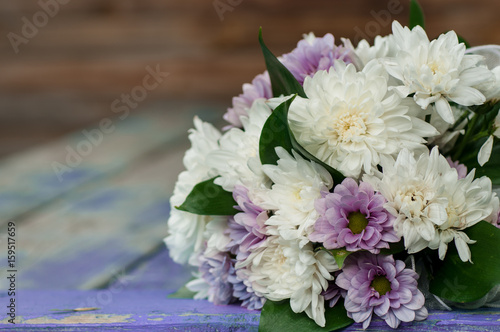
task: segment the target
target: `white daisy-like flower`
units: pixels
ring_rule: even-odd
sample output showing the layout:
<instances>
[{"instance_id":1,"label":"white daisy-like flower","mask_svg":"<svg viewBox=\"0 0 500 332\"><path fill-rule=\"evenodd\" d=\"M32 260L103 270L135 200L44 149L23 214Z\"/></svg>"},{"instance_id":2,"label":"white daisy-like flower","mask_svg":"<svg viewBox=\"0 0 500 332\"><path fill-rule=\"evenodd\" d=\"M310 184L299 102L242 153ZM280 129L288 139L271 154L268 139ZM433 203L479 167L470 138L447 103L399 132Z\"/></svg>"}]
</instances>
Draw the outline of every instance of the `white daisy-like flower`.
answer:
<instances>
[{"instance_id":1,"label":"white daisy-like flower","mask_svg":"<svg viewBox=\"0 0 500 332\"><path fill-rule=\"evenodd\" d=\"M474 180L474 170L463 179L459 179L456 169L451 167L444 156L440 155L438 150L435 146L430 153L421 154L416 160L412 153L405 149L401 151L395 162L382 162L383 172L375 176L365 176L364 180L373 184L388 201L384 206L390 213L397 217L393 224L398 236L403 236L406 249L410 254L418 252L425 248L438 249L440 259L444 259L449 242L454 241L462 261L471 260L470 251L467 245L474 242L462 231L482 220L490 221L492 211L498 208L498 197L492 191L490 178L484 177Z\"/></svg>"},{"instance_id":2,"label":"white daisy-like flower","mask_svg":"<svg viewBox=\"0 0 500 332\"><path fill-rule=\"evenodd\" d=\"M372 47L367 40L361 40L356 47L355 50L356 55L360 58L365 65L369 62L374 59L380 59L386 57L392 57L396 55L397 46L395 45L393 35L389 35L387 36L376 36L374 41L374 45Z\"/></svg>"},{"instance_id":3,"label":"white daisy-like flower","mask_svg":"<svg viewBox=\"0 0 500 332\"><path fill-rule=\"evenodd\" d=\"M259 154L259 142L262 129L271 112L271 110L263 100L256 100L248 111L248 116L243 116L240 118L244 129L232 128L221 137L219 141L219 148L215 149L208 154L207 161L208 166L217 170L220 175L215 181L216 184L220 185L227 191L233 191L235 185L239 184L249 188L259 188L266 185L269 181L263 172Z\"/></svg>"},{"instance_id":4,"label":"white daisy-like flower","mask_svg":"<svg viewBox=\"0 0 500 332\"><path fill-rule=\"evenodd\" d=\"M236 268L246 267L250 282L254 290L268 299L274 301L289 299L292 310L297 313L304 312L320 326L325 326L324 305L324 299L321 293L328 288L328 280L333 280L331 273L339 270L334 258L327 252L322 250L315 252L311 243L301 247L296 239L289 241L277 236L272 236L267 239L267 245L261 247L255 251L243 262L237 263Z\"/></svg>"},{"instance_id":5,"label":"white daisy-like flower","mask_svg":"<svg viewBox=\"0 0 500 332\"><path fill-rule=\"evenodd\" d=\"M192 146L186 153L183 160L186 170L179 175L170 203L171 208L170 215L168 222L168 230L169 234L164 240L169 249L170 255L175 262L182 263L190 262L196 266L196 257L203 249L205 225L212 220L225 218L226 217L203 216L190 213L178 210L174 207L182 204L195 185L216 175L216 171L207 167L207 157L209 152L218 148L218 141L221 133L210 124L203 122L197 117L194 120L195 129L192 129L189 136Z\"/></svg>"},{"instance_id":6,"label":"white daisy-like flower","mask_svg":"<svg viewBox=\"0 0 500 332\"><path fill-rule=\"evenodd\" d=\"M400 85L393 89L404 98L412 93L415 101L422 109L426 109L430 104L434 104L436 111L446 122L453 124L455 120L450 106L449 101L465 106L479 105L484 103L486 98L477 88L488 82L494 82L493 74L484 66L478 65L484 57L477 55L465 54L465 45L459 42L456 33L452 31L441 35L435 40L430 41L422 27L416 26L411 30L407 27L403 27L395 20L392 26L395 43L398 47L397 57L385 59L386 67L391 75L400 81Z\"/></svg>"},{"instance_id":7,"label":"white daisy-like flower","mask_svg":"<svg viewBox=\"0 0 500 332\"><path fill-rule=\"evenodd\" d=\"M333 69L316 73L311 79L305 79L304 88L307 98L296 97L289 108L289 119L290 127L297 141L308 151L322 161L349 177L358 178L362 172L371 173L385 156L395 156L404 147L412 150L424 148L425 138L438 134L435 128L421 120L408 114L409 107L402 104L402 98L388 90L388 76L384 66L374 59L366 65L361 72L357 72L355 66L338 61Z\"/></svg>"},{"instance_id":8,"label":"white daisy-like flower","mask_svg":"<svg viewBox=\"0 0 500 332\"><path fill-rule=\"evenodd\" d=\"M280 235L287 240L299 240L301 245L309 243L308 236L313 230L313 225L319 216L314 205L315 200L321 197L321 192L329 190L334 184L330 174L321 166L313 162L306 160L294 151L292 156L281 147L277 147L276 152L279 158L277 165L264 165L263 170L273 182L272 188L261 193L261 208L275 211L273 215L266 221L266 225L276 226L269 229L274 235Z\"/></svg>"}]
</instances>

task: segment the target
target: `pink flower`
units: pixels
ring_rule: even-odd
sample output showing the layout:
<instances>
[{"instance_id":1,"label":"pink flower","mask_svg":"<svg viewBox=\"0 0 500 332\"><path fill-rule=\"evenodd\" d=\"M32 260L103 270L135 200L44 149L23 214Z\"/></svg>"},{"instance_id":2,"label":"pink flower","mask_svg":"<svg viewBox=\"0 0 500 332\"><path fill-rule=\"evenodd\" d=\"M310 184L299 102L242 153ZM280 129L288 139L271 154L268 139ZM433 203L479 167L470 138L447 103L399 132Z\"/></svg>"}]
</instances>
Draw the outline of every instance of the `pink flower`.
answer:
<instances>
[{"instance_id":1,"label":"pink flower","mask_svg":"<svg viewBox=\"0 0 500 332\"><path fill-rule=\"evenodd\" d=\"M403 261L395 260L392 256L376 255L364 252L352 254L346 258L342 272L336 279L336 284L341 288L346 291L344 304L349 317L356 322L363 324L363 330L368 327L374 314L383 319L392 328L397 328L401 322L410 322L414 320L424 320L428 315L427 310L424 306L425 300L423 295L417 287L418 274L410 269L406 269Z\"/></svg>"},{"instance_id":2,"label":"pink flower","mask_svg":"<svg viewBox=\"0 0 500 332\"><path fill-rule=\"evenodd\" d=\"M297 46L292 52L283 55L282 62L301 85L307 76L312 76L317 72L321 70L327 70L334 66L335 60L342 60L346 63L354 63L355 52L352 49L341 46L336 46L334 36L328 33L323 37L315 37L311 34L304 39L298 42Z\"/></svg>"},{"instance_id":3,"label":"pink flower","mask_svg":"<svg viewBox=\"0 0 500 332\"><path fill-rule=\"evenodd\" d=\"M342 60L348 63L352 63L356 57L354 51L350 48L335 45L333 35L327 34L323 37L315 37L311 35L298 42L297 47L291 52L282 56L280 60L283 64L292 74L300 84L303 84L305 77L312 76L319 70L327 70L334 65L334 60ZM233 106L227 110L223 117L230 124L224 128L225 130L233 127L242 128L241 117L247 115L247 111L252 105L255 100L262 99L268 99L273 97L269 73L266 71L254 78L251 84L247 83L243 85L243 93L238 96L233 98Z\"/></svg>"},{"instance_id":4,"label":"pink flower","mask_svg":"<svg viewBox=\"0 0 500 332\"><path fill-rule=\"evenodd\" d=\"M343 182L335 187L334 193L326 193L323 198L317 200L315 205L320 217L313 226L315 230L309 237L312 242L321 242L326 249L336 249L345 247L347 251L367 250L373 253L379 253L381 248L389 248L389 242L398 242L399 238L393 228L394 217L384 209L385 198L380 193L375 193L371 185L365 182L361 182L359 187L353 179L347 177Z\"/></svg>"},{"instance_id":5,"label":"pink flower","mask_svg":"<svg viewBox=\"0 0 500 332\"><path fill-rule=\"evenodd\" d=\"M248 109L252 107L253 102L259 99L268 99L273 97L270 79L268 72L266 70L264 73L256 76L253 80L251 84L247 83L243 85L243 93L232 99L233 107L228 109L227 111L223 116L224 120L231 123L223 129L227 130L233 127L242 128L241 117L248 115Z\"/></svg>"},{"instance_id":6,"label":"pink flower","mask_svg":"<svg viewBox=\"0 0 500 332\"><path fill-rule=\"evenodd\" d=\"M267 211L252 203L248 195L248 189L240 185L236 185L233 192L233 197L239 205L235 207L241 211L229 219L228 226L226 232L231 240L227 247L228 250L237 255L237 260L240 261L247 258L251 251L261 246L267 238L265 221L268 219Z\"/></svg>"}]
</instances>

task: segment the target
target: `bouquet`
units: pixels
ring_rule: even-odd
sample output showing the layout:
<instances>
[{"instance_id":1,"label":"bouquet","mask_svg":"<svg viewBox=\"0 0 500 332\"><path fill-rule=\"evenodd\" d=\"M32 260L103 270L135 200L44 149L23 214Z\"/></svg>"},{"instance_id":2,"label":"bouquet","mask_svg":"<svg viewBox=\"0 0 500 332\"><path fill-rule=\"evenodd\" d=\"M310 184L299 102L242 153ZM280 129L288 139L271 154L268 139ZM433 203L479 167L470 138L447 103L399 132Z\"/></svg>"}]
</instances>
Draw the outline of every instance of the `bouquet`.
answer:
<instances>
[{"instance_id":1,"label":"bouquet","mask_svg":"<svg viewBox=\"0 0 500 332\"><path fill-rule=\"evenodd\" d=\"M192 146L184 156L185 171L180 174L171 201L172 211L168 222L169 234L165 240L174 261L195 267L194 278L187 285L197 299L207 299L217 305L236 303L249 309L262 310L260 325L262 330L307 326L323 327L325 331L344 327L354 322L366 329L375 315L395 329L402 323L426 319L429 308L448 308L452 306L477 307L499 302L500 258L499 199L493 188L500 184L500 46L469 47L453 30L430 40L425 32L420 7L413 0L409 28L393 21L391 35L375 38L373 46L363 39L356 47L347 39L337 46L331 33L322 37L306 34L294 50L277 58L264 43L261 32L258 36L268 70L243 85L243 93L236 97L224 117L228 124L222 131L196 117L189 136Z\"/></svg>"}]
</instances>

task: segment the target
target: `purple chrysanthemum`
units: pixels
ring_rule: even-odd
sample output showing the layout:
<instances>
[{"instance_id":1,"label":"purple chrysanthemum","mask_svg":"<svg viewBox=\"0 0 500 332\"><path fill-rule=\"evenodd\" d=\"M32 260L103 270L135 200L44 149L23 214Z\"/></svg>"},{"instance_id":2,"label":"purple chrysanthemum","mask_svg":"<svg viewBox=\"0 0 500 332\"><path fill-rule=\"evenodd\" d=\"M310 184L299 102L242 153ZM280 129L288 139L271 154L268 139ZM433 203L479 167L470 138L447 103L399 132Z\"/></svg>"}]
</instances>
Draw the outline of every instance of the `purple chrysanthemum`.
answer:
<instances>
[{"instance_id":1,"label":"purple chrysanthemum","mask_svg":"<svg viewBox=\"0 0 500 332\"><path fill-rule=\"evenodd\" d=\"M247 276L245 268L237 270L233 267L228 280L232 283L233 287L233 296L240 301L242 306L248 309L253 310L261 310L266 301L265 298L255 293Z\"/></svg>"},{"instance_id":2,"label":"purple chrysanthemum","mask_svg":"<svg viewBox=\"0 0 500 332\"><path fill-rule=\"evenodd\" d=\"M333 34L327 34L323 37L315 37L311 34L304 39L298 42L297 47L290 53L283 55L282 61L285 66L290 71L301 85L307 76L313 76L318 70L327 70L334 66L334 60L342 60L347 63L353 63L355 56L353 50L342 46L336 46Z\"/></svg>"},{"instance_id":3,"label":"purple chrysanthemum","mask_svg":"<svg viewBox=\"0 0 500 332\"><path fill-rule=\"evenodd\" d=\"M354 63L356 58L354 51L350 48L342 46L336 46L333 35L327 34L323 37L315 37L311 34L304 39L298 42L297 47L289 53L283 55L280 59L284 66L290 71L300 84L303 84L305 77L312 76L319 70L327 70L334 65L334 60L342 60L347 63ZM233 127L242 128L241 117L248 115L247 111L257 99L268 99L273 97L271 83L268 71L258 75L253 80L251 84L247 83L243 85L243 93L236 97L233 97L233 106L227 110L223 117L230 124L224 128L225 130Z\"/></svg>"},{"instance_id":4,"label":"purple chrysanthemum","mask_svg":"<svg viewBox=\"0 0 500 332\"><path fill-rule=\"evenodd\" d=\"M234 263L227 253L219 253L212 257L200 256L200 265L199 270L204 281L209 285L208 294L208 300L217 305L223 305L231 303L235 301L233 294L233 285L229 280L230 275L234 270Z\"/></svg>"},{"instance_id":5,"label":"purple chrysanthemum","mask_svg":"<svg viewBox=\"0 0 500 332\"><path fill-rule=\"evenodd\" d=\"M247 83L243 85L243 93L232 99L233 107L228 109L227 111L223 116L224 119L231 124L225 127L225 130L233 127L242 128L241 117L248 114L247 110L251 107L254 102L259 99L268 99L273 97L270 78L268 72L266 71L262 74L258 74L253 80L251 84Z\"/></svg>"},{"instance_id":6,"label":"purple chrysanthemum","mask_svg":"<svg viewBox=\"0 0 500 332\"><path fill-rule=\"evenodd\" d=\"M347 291L344 304L349 317L359 323L363 323L363 329L367 328L371 321L373 313L383 319L392 328L397 328L401 321L406 322L425 319L428 315L427 310L424 306L425 300L423 295L417 287L418 274L413 270L405 268L405 263L390 256L378 255L363 252L350 255L346 260L342 272L336 280L337 285Z\"/></svg>"},{"instance_id":7,"label":"purple chrysanthemum","mask_svg":"<svg viewBox=\"0 0 500 332\"><path fill-rule=\"evenodd\" d=\"M372 186L365 182L361 182L359 186L352 178L346 178L342 183L336 186L333 193L324 193L322 197L315 202L316 209L320 215L314 226L314 231L309 237L312 242L321 242L326 249L336 249L345 247L347 251L367 250L373 253L379 253L381 248L389 248L389 243L400 241L393 227L394 218L383 206L386 200L380 193L375 193Z\"/></svg>"},{"instance_id":8,"label":"purple chrysanthemum","mask_svg":"<svg viewBox=\"0 0 500 332\"><path fill-rule=\"evenodd\" d=\"M446 158L446 159L451 167L456 169L458 174L458 179L464 179L467 175L467 168L464 164L460 164L459 161L454 161L449 157Z\"/></svg>"},{"instance_id":9,"label":"purple chrysanthemum","mask_svg":"<svg viewBox=\"0 0 500 332\"><path fill-rule=\"evenodd\" d=\"M251 250L260 247L267 238L265 221L268 219L267 211L252 203L249 197L247 188L236 184L233 193L233 197L238 204L237 208L242 211L229 219L227 233L231 240L227 247L232 253L237 255L237 260L240 261L249 256Z\"/></svg>"}]
</instances>

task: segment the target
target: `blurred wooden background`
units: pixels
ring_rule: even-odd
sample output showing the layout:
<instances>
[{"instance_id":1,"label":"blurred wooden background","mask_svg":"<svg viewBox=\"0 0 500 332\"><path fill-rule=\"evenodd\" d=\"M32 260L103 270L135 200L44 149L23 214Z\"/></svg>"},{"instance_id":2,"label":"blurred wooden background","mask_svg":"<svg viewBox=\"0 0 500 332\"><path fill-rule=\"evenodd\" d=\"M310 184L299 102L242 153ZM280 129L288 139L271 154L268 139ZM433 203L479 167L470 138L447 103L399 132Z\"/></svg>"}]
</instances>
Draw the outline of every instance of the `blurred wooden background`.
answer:
<instances>
[{"instance_id":1,"label":"blurred wooden background","mask_svg":"<svg viewBox=\"0 0 500 332\"><path fill-rule=\"evenodd\" d=\"M158 66L170 75L131 111L138 112L145 109L160 108L167 112L173 112L186 107L216 106L222 114L231 102L231 97L239 93L243 84L265 69L257 42L258 27L262 26L267 44L277 54L291 51L303 33L313 31L319 36L331 31L337 38L346 37L358 41L362 32L372 39L376 33L385 34L390 32L390 21L397 19L403 23L407 23L409 0L395 0L306 1L298 0L97 0L1 0L0 5L0 34L4 36L0 45L0 157L57 138L64 134L92 124L102 118L115 116L111 110L113 101L140 85L147 72L145 68ZM473 44L500 44L500 2L496 0L420 0L426 14L428 34L433 37L444 31L454 29ZM14 33L21 37L26 20L32 23L38 18L39 30L19 45L17 54L8 36ZM54 14L44 23L42 4L46 4Z\"/></svg>"}]
</instances>

